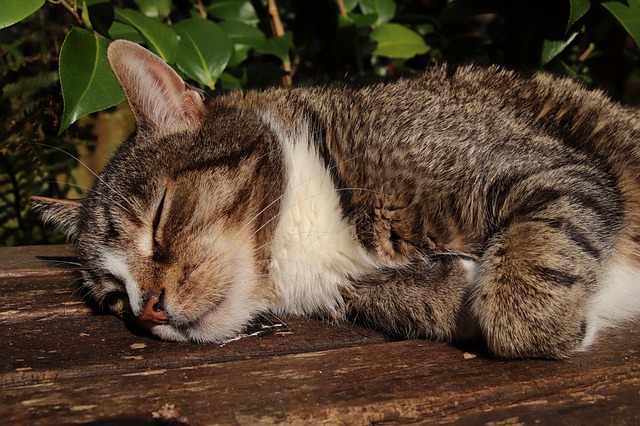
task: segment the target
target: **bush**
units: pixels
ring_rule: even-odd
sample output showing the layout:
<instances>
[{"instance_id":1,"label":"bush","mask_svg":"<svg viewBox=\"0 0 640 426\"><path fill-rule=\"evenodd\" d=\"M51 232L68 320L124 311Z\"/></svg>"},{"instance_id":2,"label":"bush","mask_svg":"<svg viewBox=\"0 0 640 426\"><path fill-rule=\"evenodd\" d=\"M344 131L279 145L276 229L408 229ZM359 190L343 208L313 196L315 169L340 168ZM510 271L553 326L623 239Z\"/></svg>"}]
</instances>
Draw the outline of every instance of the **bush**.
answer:
<instances>
[{"instance_id":1,"label":"bush","mask_svg":"<svg viewBox=\"0 0 640 426\"><path fill-rule=\"evenodd\" d=\"M28 196L35 194L57 197L80 196L91 183L82 178L78 161L96 150L94 131L95 113L119 105L124 97L106 61L106 48L110 39L123 38L145 45L176 69L186 80L214 96L227 90L258 88L274 85L361 84L392 76L418 73L431 64L445 61L454 64L470 62L542 69L565 74L606 89L621 100L634 103L638 96L638 43L640 39L640 2L636 0L607 1L585 0L531 0L515 2L507 0L313 0L252 0L47 0L4 0L0 22L0 76L3 88L1 101L2 145L0 152L0 240L6 245L62 241L61 236L43 228L26 210Z\"/></svg>"}]
</instances>

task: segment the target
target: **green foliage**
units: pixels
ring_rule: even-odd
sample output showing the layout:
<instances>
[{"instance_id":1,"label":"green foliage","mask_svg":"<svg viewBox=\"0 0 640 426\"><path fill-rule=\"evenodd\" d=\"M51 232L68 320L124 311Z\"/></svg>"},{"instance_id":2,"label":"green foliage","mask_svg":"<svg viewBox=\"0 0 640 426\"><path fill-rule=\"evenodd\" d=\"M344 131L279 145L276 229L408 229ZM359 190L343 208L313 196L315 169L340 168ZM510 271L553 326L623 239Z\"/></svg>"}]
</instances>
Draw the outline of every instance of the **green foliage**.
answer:
<instances>
[{"instance_id":1,"label":"green foliage","mask_svg":"<svg viewBox=\"0 0 640 426\"><path fill-rule=\"evenodd\" d=\"M45 0L5 0L2 13L0 16L0 28L4 28L22 20L38 10L44 4Z\"/></svg>"},{"instance_id":2,"label":"green foliage","mask_svg":"<svg viewBox=\"0 0 640 426\"><path fill-rule=\"evenodd\" d=\"M626 1L608 1L602 2L602 6L619 22L626 31L634 40L636 44L640 45L640 0L628 0Z\"/></svg>"},{"instance_id":3,"label":"green foliage","mask_svg":"<svg viewBox=\"0 0 640 426\"><path fill-rule=\"evenodd\" d=\"M117 8L115 11L115 19L120 22L129 26L138 31L144 40L148 48L162 58L165 62L174 63L178 46L178 39L172 27L154 19L148 17L137 11L130 9L121 9Z\"/></svg>"},{"instance_id":4,"label":"green foliage","mask_svg":"<svg viewBox=\"0 0 640 426\"><path fill-rule=\"evenodd\" d=\"M67 129L69 125L82 116L111 107L124 100L124 96L116 78L110 68L106 56L108 41L76 26L67 35L61 48L60 55L59 69L61 86L65 106L60 129L60 133Z\"/></svg>"},{"instance_id":5,"label":"green foliage","mask_svg":"<svg viewBox=\"0 0 640 426\"><path fill-rule=\"evenodd\" d=\"M275 9L269 0L46 0L3 0L3 11L0 17L0 79L3 89L0 112L2 143L0 150L0 239L5 245L61 239L47 233L25 208L29 194L64 197L76 183L72 172L78 152L92 151L88 131L74 122L85 116L117 104L123 97L106 60L106 47L110 40L122 38L141 44L160 56L192 84L214 96L226 90L256 88L284 84L360 84L394 76L415 74L435 62L497 64L565 73L593 85L606 87L614 96L633 103L640 95L638 49L640 42L640 0L428 0L278 0Z\"/></svg>"},{"instance_id":6,"label":"green foliage","mask_svg":"<svg viewBox=\"0 0 640 426\"><path fill-rule=\"evenodd\" d=\"M213 90L216 82L229 62L233 49L232 43L222 27L212 21L200 18L191 18L179 22L173 26L179 37L178 50L176 61L177 66L189 77L201 85Z\"/></svg>"},{"instance_id":7,"label":"green foliage","mask_svg":"<svg viewBox=\"0 0 640 426\"><path fill-rule=\"evenodd\" d=\"M421 36L415 32L402 25L391 23L382 23L371 32L370 39L377 44L372 54L392 58L401 58L408 59L420 54L426 53L429 49Z\"/></svg>"}]
</instances>

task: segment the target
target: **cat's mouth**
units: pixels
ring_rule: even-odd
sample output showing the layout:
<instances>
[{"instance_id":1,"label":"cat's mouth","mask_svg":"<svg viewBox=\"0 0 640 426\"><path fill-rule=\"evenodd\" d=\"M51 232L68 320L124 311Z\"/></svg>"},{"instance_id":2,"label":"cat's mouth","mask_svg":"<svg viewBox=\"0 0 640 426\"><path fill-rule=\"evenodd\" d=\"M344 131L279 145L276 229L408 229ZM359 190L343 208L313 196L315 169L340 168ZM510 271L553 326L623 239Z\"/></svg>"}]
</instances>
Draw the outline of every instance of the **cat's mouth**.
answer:
<instances>
[{"instance_id":1,"label":"cat's mouth","mask_svg":"<svg viewBox=\"0 0 640 426\"><path fill-rule=\"evenodd\" d=\"M134 318L136 325L144 329L155 336L163 340L181 342L208 343L223 342L235 337L244 330L247 325L241 321L230 323L219 311L223 303L219 303L206 310L196 318L187 320L162 312L145 309L138 317Z\"/></svg>"}]
</instances>

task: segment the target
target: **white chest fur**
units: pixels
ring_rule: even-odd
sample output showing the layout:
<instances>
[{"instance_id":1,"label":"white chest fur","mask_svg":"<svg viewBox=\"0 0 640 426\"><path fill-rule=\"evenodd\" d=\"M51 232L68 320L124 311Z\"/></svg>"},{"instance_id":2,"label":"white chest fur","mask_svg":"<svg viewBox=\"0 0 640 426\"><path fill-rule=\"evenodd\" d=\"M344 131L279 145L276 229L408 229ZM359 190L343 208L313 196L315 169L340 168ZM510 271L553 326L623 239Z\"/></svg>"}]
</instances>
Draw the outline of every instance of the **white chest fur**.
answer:
<instances>
[{"instance_id":1,"label":"white chest fur","mask_svg":"<svg viewBox=\"0 0 640 426\"><path fill-rule=\"evenodd\" d=\"M275 310L282 313L301 315L332 311L341 305L340 289L348 284L348 277L356 277L374 269L374 262L354 236L353 229L342 216L338 193L334 185L329 172L310 143L308 133L303 131L295 135L283 134L281 126L271 116L266 119L278 135L283 146L288 180L272 247L273 258L269 268L276 285L278 300Z\"/></svg>"}]
</instances>

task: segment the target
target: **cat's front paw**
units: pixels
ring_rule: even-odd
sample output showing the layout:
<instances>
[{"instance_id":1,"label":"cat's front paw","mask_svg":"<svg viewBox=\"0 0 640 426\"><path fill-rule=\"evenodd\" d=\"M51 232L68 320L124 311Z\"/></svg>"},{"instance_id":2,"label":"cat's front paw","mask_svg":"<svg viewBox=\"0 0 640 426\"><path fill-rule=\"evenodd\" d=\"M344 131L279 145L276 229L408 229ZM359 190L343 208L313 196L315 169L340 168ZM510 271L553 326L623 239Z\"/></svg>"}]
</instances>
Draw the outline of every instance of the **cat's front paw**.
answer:
<instances>
[{"instance_id":1,"label":"cat's front paw","mask_svg":"<svg viewBox=\"0 0 640 426\"><path fill-rule=\"evenodd\" d=\"M501 315L489 322L485 319L481 328L489 350L494 355L501 358L533 358L564 359L583 349L588 327L585 319L573 318L568 313L567 318L558 318L548 321L541 321L537 318L525 319L507 315Z\"/></svg>"}]
</instances>

